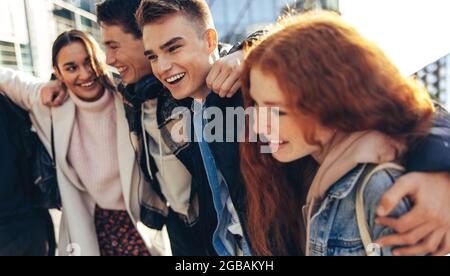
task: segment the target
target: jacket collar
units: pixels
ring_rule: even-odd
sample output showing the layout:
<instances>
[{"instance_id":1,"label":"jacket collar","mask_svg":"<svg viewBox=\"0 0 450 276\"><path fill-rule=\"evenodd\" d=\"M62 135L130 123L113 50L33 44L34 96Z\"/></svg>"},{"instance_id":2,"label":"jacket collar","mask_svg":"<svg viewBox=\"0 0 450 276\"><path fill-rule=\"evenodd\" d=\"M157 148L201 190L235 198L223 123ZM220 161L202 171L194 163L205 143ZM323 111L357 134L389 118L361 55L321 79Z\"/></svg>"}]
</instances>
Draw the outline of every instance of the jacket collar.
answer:
<instances>
[{"instance_id":1,"label":"jacket collar","mask_svg":"<svg viewBox=\"0 0 450 276\"><path fill-rule=\"evenodd\" d=\"M220 96L213 92L210 93L204 101L203 104L203 108L205 109L209 107L217 107L223 109L227 107L243 107L243 102L242 93L243 92L239 91L231 98L221 98ZM191 104L191 111L194 112L195 110L195 102L194 100Z\"/></svg>"},{"instance_id":2,"label":"jacket collar","mask_svg":"<svg viewBox=\"0 0 450 276\"><path fill-rule=\"evenodd\" d=\"M70 181L77 188L82 191L85 191L85 189L81 184L78 177L73 169L70 167L67 156L69 149L71 138L72 133L75 120L75 114L76 110L75 105L72 100L68 100L61 106L57 108L53 108L51 111L52 113L54 133L54 139L56 159L57 166L59 166L62 172Z\"/></svg>"},{"instance_id":3,"label":"jacket collar","mask_svg":"<svg viewBox=\"0 0 450 276\"><path fill-rule=\"evenodd\" d=\"M117 121L117 147L119 164L123 195L127 206L129 209L132 201L131 199L133 195L131 192L133 189L137 191L139 187L132 187L136 184L133 180L133 173L136 168L136 153L133 147L131 139L129 135L129 130L125 112L122 98L116 93L114 93L115 97L115 102Z\"/></svg>"},{"instance_id":4,"label":"jacket collar","mask_svg":"<svg viewBox=\"0 0 450 276\"><path fill-rule=\"evenodd\" d=\"M358 181L367 165L360 165L354 169L335 183L326 194L326 197L339 200L347 197L351 192Z\"/></svg>"}]
</instances>

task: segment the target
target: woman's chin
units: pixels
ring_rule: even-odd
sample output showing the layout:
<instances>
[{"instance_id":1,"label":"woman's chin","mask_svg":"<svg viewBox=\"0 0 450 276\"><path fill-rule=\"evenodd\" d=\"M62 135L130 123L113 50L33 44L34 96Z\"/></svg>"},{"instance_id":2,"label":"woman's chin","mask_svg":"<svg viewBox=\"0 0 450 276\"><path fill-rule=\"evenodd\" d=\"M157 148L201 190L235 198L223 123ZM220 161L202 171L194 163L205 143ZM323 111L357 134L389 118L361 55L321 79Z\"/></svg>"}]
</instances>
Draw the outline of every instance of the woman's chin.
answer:
<instances>
[{"instance_id":1,"label":"woman's chin","mask_svg":"<svg viewBox=\"0 0 450 276\"><path fill-rule=\"evenodd\" d=\"M81 90L74 92L76 91L72 92L80 99L87 102L92 102L96 101L102 97L104 88L100 87L99 88L93 91L88 92L86 91L79 91Z\"/></svg>"},{"instance_id":2,"label":"woman's chin","mask_svg":"<svg viewBox=\"0 0 450 276\"><path fill-rule=\"evenodd\" d=\"M281 163L289 163L294 161L298 159L299 158L294 158L289 154L285 154L277 152L273 153L272 154L273 158Z\"/></svg>"},{"instance_id":3,"label":"woman's chin","mask_svg":"<svg viewBox=\"0 0 450 276\"><path fill-rule=\"evenodd\" d=\"M287 150L285 151L279 151L272 153L273 158L280 162L281 163L290 163L301 159L307 156L308 156L308 154L302 153L296 154L291 151Z\"/></svg>"}]
</instances>

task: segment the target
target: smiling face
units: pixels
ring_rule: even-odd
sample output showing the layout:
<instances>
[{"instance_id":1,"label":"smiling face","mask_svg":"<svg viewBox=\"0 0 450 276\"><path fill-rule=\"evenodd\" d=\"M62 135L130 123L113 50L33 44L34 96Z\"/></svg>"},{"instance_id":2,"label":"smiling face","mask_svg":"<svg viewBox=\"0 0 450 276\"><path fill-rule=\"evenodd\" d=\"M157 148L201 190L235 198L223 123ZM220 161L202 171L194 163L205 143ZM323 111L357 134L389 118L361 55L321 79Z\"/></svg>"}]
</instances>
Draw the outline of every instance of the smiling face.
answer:
<instances>
[{"instance_id":1,"label":"smiling face","mask_svg":"<svg viewBox=\"0 0 450 276\"><path fill-rule=\"evenodd\" d=\"M67 88L79 98L86 101L94 101L100 98L103 94L105 89L104 88L99 77L94 71L91 63L91 59L83 43L75 41L62 48L57 56L57 66L54 70L59 80L65 84Z\"/></svg>"},{"instance_id":2,"label":"smiling face","mask_svg":"<svg viewBox=\"0 0 450 276\"><path fill-rule=\"evenodd\" d=\"M146 51L145 54L149 60L154 74L170 91L175 99L181 99L190 98L199 99L204 99L210 92L206 84L206 78L217 56L217 32L211 28L202 33L199 27L190 21L189 18L179 13L177 13L166 17L156 22L145 25L143 29L143 38Z\"/></svg>"},{"instance_id":3,"label":"smiling face","mask_svg":"<svg viewBox=\"0 0 450 276\"><path fill-rule=\"evenodd\" d=\"M124 83L129 84L133 84L137 82L145 76L152 74L151 66L149 64L144 54L144 46L142 40L137 38L132 34L125 32L121 26L117 25L113 25L101 24L102 34L106 52L106 63L118 70Z\"/></svg>"},{"instance_id":4,"label":"smiling face","mask_svg":"<svg viewBox=\"0 0 450 276\"><path fill-rule=\"evenodd\" d=\"M255 132L266 137L269 142L270 147L275 151L272 155L277 160L283 163L289 163L310 155L315 155L320 153L321 148L317 145L312 145L306 142L305 138L306 130L301 124L298 116L288 106L288 100L278 84L276 78L271 75L265 73L257 68L251 69L250 78L251 85L250 88L250 95L255 102L257 107L279 108L279 118L272 120L267 120L268 124L267 128L259 129L258 124L258 120L255 120L254 128ZM326 145L332 139L334 132L329 130L314 121L314 140L319 141L322 145ZM276 132L269 131L275 126L270 125L273 121L278 121L279 137L272 137ZM307 120L312 122L314 120Z\"/></svg>"}]
</instances>

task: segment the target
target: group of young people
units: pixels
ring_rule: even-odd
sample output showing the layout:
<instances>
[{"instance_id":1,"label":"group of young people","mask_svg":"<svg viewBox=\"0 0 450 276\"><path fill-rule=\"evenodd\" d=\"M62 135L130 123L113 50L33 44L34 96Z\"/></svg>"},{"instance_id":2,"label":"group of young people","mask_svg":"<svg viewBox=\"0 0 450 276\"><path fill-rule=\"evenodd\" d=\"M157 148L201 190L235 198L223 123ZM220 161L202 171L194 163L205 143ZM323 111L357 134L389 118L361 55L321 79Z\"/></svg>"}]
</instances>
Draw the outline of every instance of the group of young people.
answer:
<instances>
[{"instance_id":1,"label":"group of young people","mask_svg":"<svg viewBox=\"0 0 450 276\"><path fill-rule=\"evenodd\" d=\"M49 153L54 143L58 185L62 201L62 217L58 243L59 255L144 256L165 254L161 235L167 231L172 254L176 256L296 256L369 255L375 245L377 255L447 255L450 251L450 117L414 80L404 77L382 51L363 37L337 14L323 11L313 11L286 16L265 32L258 32L234 47L219 43L211 12L205 0L105 0L98 5L97 12L107 55L103 57L96 42L85 33L75 30L65 32L56 39L52 52L54 73L58 81L46 82L10 69L0 68L0 91L29 114L34 129ZM238 109L252 109L254 114L243 123L244 129L234 124L211 124L217 117L228 118ZM107 64L120 72L121 82L116 88L107 70ZM19 218L10 214L7 220L0 219L0 231L7 231L9 224ZM185 126L184 139L174 139L180 123ZM12 238L0 244L0 255L4 244L15 244ZM2 189L2 197L17 191ZM270 153L261 153L261 147L271 148ZM0 172L9 170L2 160ZM265 119L263 110L269 110L270 120ZM259 138L252 142L253 133Z\"/></svg>"}]
</instances>

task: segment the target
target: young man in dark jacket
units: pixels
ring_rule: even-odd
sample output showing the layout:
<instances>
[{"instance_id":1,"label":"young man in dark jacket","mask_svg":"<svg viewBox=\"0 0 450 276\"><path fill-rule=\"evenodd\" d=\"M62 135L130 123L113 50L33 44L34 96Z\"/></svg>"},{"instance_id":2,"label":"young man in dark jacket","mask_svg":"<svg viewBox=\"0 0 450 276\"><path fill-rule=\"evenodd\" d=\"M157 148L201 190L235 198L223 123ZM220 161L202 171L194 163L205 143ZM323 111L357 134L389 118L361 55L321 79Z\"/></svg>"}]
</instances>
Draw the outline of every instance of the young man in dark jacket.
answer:
<instances>
[{"instance_id":1,"label":"young man in dark jacket","mask_svg":"<svg viewBox=\"0 0 450 276\"><path fill-rule=\"evenodd\" d=\"M0 214L0 256L43 256L52 255L56 252L49 252L50 248L50 243L54 243L54 237L51 236L53 232L51 220L47 210L38 210L33 207L32 200L32 181L29 156L31 152L27 152L28 144L34 143L27 134L31 130L23 128L27 127L31 128L31 124L23 121L23 117L18 116L19 109L11 104L5 97L0 95Z\"/></svg>"},{"instance_id":2,"label":"young man in dark jacket","mask_svg":"<svg viewBox=\"0 0 450 276\"><path fill-rule=\"evenodd\" d=\"M199 152L194 143L176 143L171 139L170 130L173 125L172 110L181 106L190 107L192 101L188 99L180 101L174 99L154 76L145 56L141 32L136 23L135 14L142 0L105 0L97 6L98 21L101 26L108 64L118 70L122 82L119 86L119 91L123 94L132 138L138 145L136 149L140 153L139 157L144 177L151 185L153 190L151 195L141 195L151 199L143 201L141 213L142 222L152 229L161 229L166 224L172 247L172 253L177 256L188 255L217 255L211 243L212 236L216 223L210 188L197 173L197 167L192 161L192 152ZM235 95L240 85L239 74L235 69L242 59L242 51L217 62L209 75L214 90L222 97ZM58 105L58 102L51 103L51 93L47 96L43 95L43 103Z\"/></svg>"}]
</instances>

